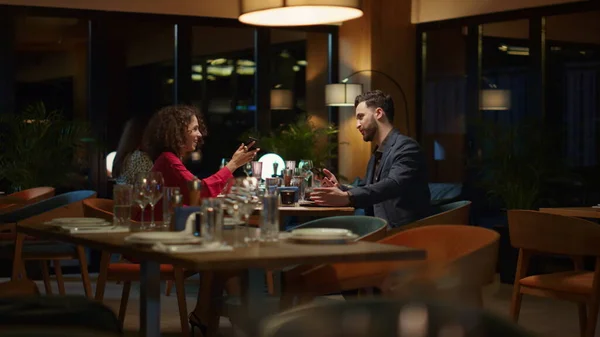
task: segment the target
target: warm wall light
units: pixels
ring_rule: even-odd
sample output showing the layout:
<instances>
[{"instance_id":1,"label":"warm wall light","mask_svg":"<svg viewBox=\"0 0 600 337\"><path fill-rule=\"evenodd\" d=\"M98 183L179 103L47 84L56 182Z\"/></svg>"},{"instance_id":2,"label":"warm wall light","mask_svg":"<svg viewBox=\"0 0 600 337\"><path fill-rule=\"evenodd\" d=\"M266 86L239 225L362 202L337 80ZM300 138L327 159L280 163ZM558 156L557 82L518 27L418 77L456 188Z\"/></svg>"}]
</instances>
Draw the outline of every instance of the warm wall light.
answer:
<instances>
[{"instance_id":1,"label":"warm wall light","mask_svg":"<svg viewBox=\"0 0 600 337\"><path fill-rule=\"evenodd\" d=\"M510 90L492 89L481 89L480 104L480 110L509 110L511 107L511 99Z\"/></svg>"},{"instance_id":2,"label":"warm wall light","mask_svg":"<svg viewBox=\"0 0 600 337\"><path fill-rule=\"evenodd\" d=\"M334 83L336 84L327 84L325 90L325 102L327 106L354 106L354 102L356 97L362 93L363 89L362 84Z\"/></svg>"},{"instance_id":3,"label":"warm wall light","mask_svg":"<svg viewBox=\"0 0 600 337\"><path fill-rule=\"evenodd\" d=\"M239 21L248 24L263 26L300 26L325 24L341 22L357 18L362 16L364 12L360 9L361 0L271 0L267 1L263 0L240 0L240 12Z\"/></svg>"},{"instance_id":4,"label":"warm wall light","mask_svg":"<svg viewBox=\"0 0 600 337\"><path fill-rule=\"evenodd\" d=\"M271 110L288 110L293 109L294 104L293 103L293 94L291 90L283 89L272 89L270 95L270 104Z\"/></svg>"}]
</instances>

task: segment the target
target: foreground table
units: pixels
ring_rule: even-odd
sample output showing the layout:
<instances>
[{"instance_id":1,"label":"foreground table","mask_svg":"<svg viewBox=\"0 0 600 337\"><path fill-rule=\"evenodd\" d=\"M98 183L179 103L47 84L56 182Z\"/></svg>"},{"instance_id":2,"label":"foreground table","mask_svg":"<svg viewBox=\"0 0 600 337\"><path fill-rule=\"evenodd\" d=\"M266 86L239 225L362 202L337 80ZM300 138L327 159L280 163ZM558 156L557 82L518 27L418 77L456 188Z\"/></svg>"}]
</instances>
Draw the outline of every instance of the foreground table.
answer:
<instances>
[{"instance_id":1,"label":"foreground table","mask_svg":"<svg viewBox=\"0 0 600 337\"><path fill-rule=\"evenodd\" d=\"M230 270L248 270L249 274L266 269L280 269L290 265L347 262L402 260L423 260L426 256L425 250L366 242L360 242L344 245L306 245L280 241L276 243L259 244L224 252L190 254L157 252L147 248L126 244L123 239L130 233L98 234L71 234L54 230L46 225L31 224L27 225L17 225L17 232L19 236L29 235L48 240L54 240L81 245L108 252L128 255L141 261L140 324L140 332L142 336L160 336L160 281L158 277L160 264L171 264L175 266L201 271ZM249 285L248 300L248 312L260 307L260 299L264 285L255 282ZM257 280L254 276L249 280Z\"/></svg>"},{"instance_id":2,"label":"foreground table","mask_svg":"<svg viewBox=\"0 0 600 337\"><path fill-rule=\"evenodd\" d=\"M564 207L560 208L540 208L539 211L546 213L566 216L575 217L585 218L600 219L600 208L588 207Z\"/></svg>"}]
</instances>

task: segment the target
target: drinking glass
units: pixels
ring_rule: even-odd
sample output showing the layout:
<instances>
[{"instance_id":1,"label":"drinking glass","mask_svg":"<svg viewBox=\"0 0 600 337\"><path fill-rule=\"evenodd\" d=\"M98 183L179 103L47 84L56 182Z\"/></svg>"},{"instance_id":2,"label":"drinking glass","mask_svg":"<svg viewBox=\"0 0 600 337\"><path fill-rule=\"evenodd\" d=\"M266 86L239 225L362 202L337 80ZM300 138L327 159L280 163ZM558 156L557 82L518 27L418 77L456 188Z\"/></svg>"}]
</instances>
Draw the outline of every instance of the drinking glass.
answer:
<instances>
[{"instance_id":1,"label":"drinking glass","mask_svg":"<svg viewBox=\"0 0 600 337\"><path fill-rule=\"evenodd\" d=\"M278 187L282 185L283 179L282 179L278 177L271 177L265 179L265 186L266 190L272 191L273 190L277 190Z\"/></svg>"},{"instance_id":2,"label":"drinking glass","mask_svg":"<svg viewBox=\"0 0 600 337\"><path fill-rule=\"evenodd\" d=\"M301 169L296 169L295 168L293 177L291 182L291 186L295 186L298 187L298 200L300 201L304 201L305 199L305 187L306 185L303 173L302 174Z\"/></svg>"},{"instance_id":3,"label":"drinking glass","mask_svg":"<svg viewBox=\"0 0 600 337\"><path fill-rule=\"evenodd\" d=\"M245 164L243 170L247 177L250 177L252 172L252 164L249 162Z\"/></svg>"},{"instance_id":4,"label":"drinking glass","mask_svg":"<svg viewBox=\"0 0 600 337\"><path fill-rule=\"evenodd\" d=\"M290 170L294 170L296 167L296 161L285 161L285 168Z\"/></svg>"},{"instance_id":5,"label":"drinking glass","mask_svg":"<svg viewBox=\"0 0 600 337\"><path fill-rule=\"evenodd\" d=\"M133 195L133 201L140 207L141 213L141 222L139 230L143 230L147 229L144 223L144 213L145 209L149 202L148 189L148 179L146 173L137 173L134 180L132 195Z\"/></svg>"},{"instance_id":6,"label":"drinking glass","mask_svg":"<svg viewBox=\"0 0 600 337\"><path fill-rule=\"evenodd\" d=\"M176 208L182 206L182 197L179 187L164 187L163 192L163 197L162 201L163 209L163 228L167 229L171 228L171 222L173 218L174 214Z\"/></svg>"},{"instance_id":7,"label":"drinking glass","mask_svg":"<svg viewBox=\"0 0 600 337\"><path fill-rule=\"evenodd\" d=\"M277 189L271 190L267 189L262 199L262 205L260 231L260 240L263 242L274 242L278 241L279 231L279 192Z\"/></svg>"},{"instance_id":8,"label":"drinking glass","mask_svg":"<svg viewBox=\"0 0 600 337\"><path fill-rule=\"evenodd\" d=\"M114 186L113 191L113 225L118 226L129 226L131 218L131 208L133 200L133 186L128 184L120 184Z\"/></svg>"},{"instance_id":9,"label":"drinking glass","mask_svg":"<svg viewBox=\"0 0 600 337\"><path fill-rule=\"evenodd\" d=\"M230 216L233 221L234 229L234 238L232 244L233 247L237 248L246 246L246 244L240 228L243 222L240 210L241 208L240 203L236 194L230 193L223 197L224 210L228 216Z\"/></svg>"},{"instance_id":10,"label":"drinking glass","mask_svg":"<svg viewBox=\"0 0 600 337\"><path fill-rule=\"evenodd\" d=\"M262 175L262 170L263 162L253 161L251 162L252 168L252 177L253 177L260 180Z\"/></svg>"},{"instance_id":11,"label":"drinking glass","mask_svg":"<svg viewBox=\"0 0 600 337\"><path fill-rule=\"evenodd\" d=\"M154 220L154 211L156 203L162 198L162 190L164 183L163 176L162 178L162 173L158 172L148 172L147 174L148 184L147 189L148 187L148 196L149 200L148 203L151 208L151 221L149 225L150 228L153 228L157 226Z\"/></svg>"},{"instance_id":12,"label":"drinking glass","mask_svg":"<svg viewBox=\"0 0 600 337\"><path fill-rule=\"evenodd\" d=\"M208 243L221 243L222 241L223 215L224 217L222 198L207 198L202 201L201 213L202 215L202 234L203 242Z\"/></svg>"}]
</instances>

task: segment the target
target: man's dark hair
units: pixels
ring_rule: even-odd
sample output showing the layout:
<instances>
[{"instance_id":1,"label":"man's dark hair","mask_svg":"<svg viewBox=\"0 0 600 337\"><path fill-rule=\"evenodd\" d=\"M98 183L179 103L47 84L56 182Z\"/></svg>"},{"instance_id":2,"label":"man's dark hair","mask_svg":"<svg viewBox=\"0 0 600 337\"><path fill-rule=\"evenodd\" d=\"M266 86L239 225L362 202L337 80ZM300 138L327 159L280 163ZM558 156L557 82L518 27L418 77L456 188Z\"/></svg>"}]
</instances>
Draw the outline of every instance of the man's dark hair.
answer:
<instances>
[{"instance_id":1,"label":"man's dark hair","mask_svg":"<svg viewBox=\"0 0 600 337\"><path fill-rule=\"evenodd\" d=\"M356 97L354 105L355 109L360 103L365 102L366 106L370 108L381 108L385 113L391 124L394 119L394 103L391 95L387 94L380 90L373 90L361 94Z\"/></svg>"}]
</instances>

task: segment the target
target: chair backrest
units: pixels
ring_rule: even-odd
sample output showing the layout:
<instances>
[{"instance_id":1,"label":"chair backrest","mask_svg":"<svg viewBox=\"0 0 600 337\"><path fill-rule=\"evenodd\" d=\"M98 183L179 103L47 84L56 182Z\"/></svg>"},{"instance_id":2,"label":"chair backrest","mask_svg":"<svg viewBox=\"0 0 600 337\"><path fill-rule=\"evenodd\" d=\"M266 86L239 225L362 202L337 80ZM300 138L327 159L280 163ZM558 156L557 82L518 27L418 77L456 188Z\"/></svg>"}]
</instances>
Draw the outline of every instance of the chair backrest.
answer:
<instances>
[{"instance_id":1,"label":"chair backrest","mask_svg":"<svg viewBox=\"0 0 600 337\"><path fill-rule=\"evenodd\" d=\"M111 222L113 221L113 206L114 202L110 199L96 198L89 199L83 200L83 204L84 216L87 217L101 218Z\"/></svg>"},{"instance_id":2,"label":"chair backrest","mask_svg":"<svg viewBox=\"0 0 600 337\"><path fill-rule=\"evenodd\" d=\"M81 191L68 192L18 209L12 212L0 215L0 222L9 223L16 223L62 207L66 207L70 204L78 203L76 208L80 208L81 214L80 216L83 216L83 211L81 201L87 198L91 198L96 196L96 192L89 190L79 190ZM78 215L70 215L74 217ZM36 220L40 221L42 220L38 219Z\"/></svg>"},{"instance_id":3,"label":"chair backrest","mask_svg":"<svg viewBox=\"0 0 600 337\"><path fill-rule=\"evenodd\" d=\"M368 216L333 216L310 221L294 228L294 229L305 228L334 228L347 229L358 235L360 241L377 241L385 237L388 224L386 220L380 218Z\"/></svg>"},{"instance_id":4,"label":"chair backrest","mask_svg":"<svg viewBox=\"0 0 600 337\"><path fill-rule=\"evenodd\" d=\"M495 274L497 255L499 244L499 234L495 231L480 227L459 225L432 225L410 229L385 238L379 241L380 243L425 249L427 253L426 263L452 266L462 277L462 281L469 284L484 285L492 282Z\"/></svg>"},{"instance_id":5,"label":"chair backrest","mask_svg":"<svg viewBox=\"0 0 600 337\"><path fill-rule=\"evenodd\" d=\"M394 234L413 228L432 225L446 224L465 225L469 225L469 216L471 201L458 201L434 207L434 215L418 220L412 223L395 228L389 231L390 234Z\"/></svg>"},{"instance_id":6,"label":"chair backrest","mask_svg":"<svg viewBox=\"0 0 600 337\"><path fill-rule=\"evenodd\" d=\"M450 336L523 337L529 337L533 335L516 324L486 311L465 306L450 305L446 303L413 299L397 299L372 298L347 301L330 301L326 303L298 307L267 318L262 322L259 337L350 336L362 337L377 336L439 336L446 335ZM450 328L460 326L459 330ZM442 333L442 329L446 329L447 333Z\"/></svg>"},{"instance_id":7,"label":"chair backrest","mask_svg":"<svg viewBox=\"0 0 600 337\"><path fill-rule=\"evenodd\" d=\"M45 200L54 196L55 194L55 189L52 187L36 187L13 193L8 196L12 198L19 199L21 202L13 204L6 204L0 205L0 213L7 213L25 206L36 203L40 201Z\"/></svg>"},{"instance_id":8,"label":"chair backrest","mask_svg":"<svg viewBox=\"0 0 600 337\"><path fill-rule=\"evenodd\" d=\"M509 232L511 244L516 248L539 252L565 255L578 256L590 255L600 257L600 226L596 223L591 222L583 219L526 210L509 210L508 214Z\"/></svg>"}]
</instances>

